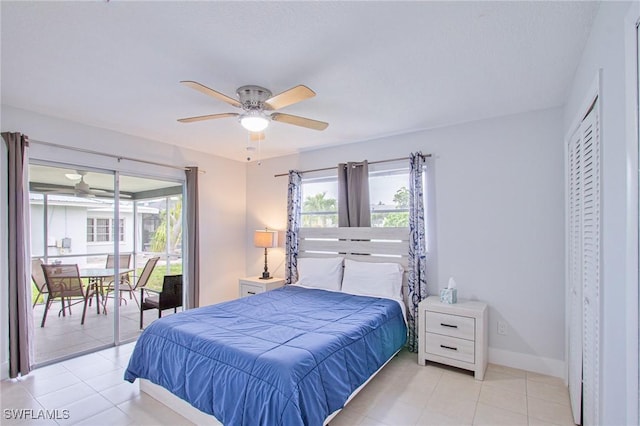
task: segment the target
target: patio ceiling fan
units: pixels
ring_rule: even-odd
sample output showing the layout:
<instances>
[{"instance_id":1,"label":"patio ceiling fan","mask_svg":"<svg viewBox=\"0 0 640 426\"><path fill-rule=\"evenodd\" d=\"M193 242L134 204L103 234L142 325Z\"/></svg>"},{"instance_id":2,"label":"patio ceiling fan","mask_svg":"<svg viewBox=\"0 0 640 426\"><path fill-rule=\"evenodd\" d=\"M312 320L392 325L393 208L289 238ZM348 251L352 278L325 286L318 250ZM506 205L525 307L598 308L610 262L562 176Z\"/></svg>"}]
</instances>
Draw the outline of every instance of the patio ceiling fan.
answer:
<instances>
[{"instance_id":1,"label":"patio ceiling fan","mask_svg":"<svg viewBox=\"0 0 640 426\"><path fill-rule=\"evenodd\" d=\"M268 126L270 121L275 121L321 131L328 127L328 123L303 117L282 113L275 111L297 103L315 96L315 92L304 85L298 85L274 96L270 90L256 85L247 85L236 89L237 99L233 98L194 81L186 81L179 82L186 86L238 108L244 112L231 112L190 117L178 119L180 123L189 123L199 121L232 117L237 117L244 128L253 133L260 133Z\"/></svg>"},{"instance_id":2,"label":"patio ceiling fan","mask_svg":"<svg viewBox=\"0 0 640 426\"><path fill-rule=\"evenodd\" d=\"M114 191L99 189L93 189L85 182L84 177L88 172L81 170L77 170L75 174L68 174L64 175L71 180L81 179L72 187L68 187L59 185L45 184L39 183L40 186L35 186L31 189L38 191L45 192L49 194L59 194L72 195L80 198L107 197L114 197ZM131 198L131 195L120 193L120 197L125 198Z\"/></svg>"}]
</instances>

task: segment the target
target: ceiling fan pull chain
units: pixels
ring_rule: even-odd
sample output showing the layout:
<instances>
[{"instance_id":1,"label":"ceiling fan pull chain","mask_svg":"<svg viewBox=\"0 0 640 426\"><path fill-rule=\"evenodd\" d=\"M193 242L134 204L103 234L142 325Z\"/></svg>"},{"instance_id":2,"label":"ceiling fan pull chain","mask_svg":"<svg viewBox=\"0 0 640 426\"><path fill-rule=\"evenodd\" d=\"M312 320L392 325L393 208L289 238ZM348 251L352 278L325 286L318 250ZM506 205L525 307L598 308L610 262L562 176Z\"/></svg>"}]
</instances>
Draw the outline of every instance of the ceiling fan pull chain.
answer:
<instances>
[{"instance_id":1,"label":"ceiling fan pull chain","mask_svg":"<svg viewBox=\"0 0 640 426\"><path fill-rule=\"evenodd\" d=\"M257 148L258 150L258 163L257 161L258 166L261 166L261 144L263 133L260 133L258 136Z\"/></svg>"}]
</instances>

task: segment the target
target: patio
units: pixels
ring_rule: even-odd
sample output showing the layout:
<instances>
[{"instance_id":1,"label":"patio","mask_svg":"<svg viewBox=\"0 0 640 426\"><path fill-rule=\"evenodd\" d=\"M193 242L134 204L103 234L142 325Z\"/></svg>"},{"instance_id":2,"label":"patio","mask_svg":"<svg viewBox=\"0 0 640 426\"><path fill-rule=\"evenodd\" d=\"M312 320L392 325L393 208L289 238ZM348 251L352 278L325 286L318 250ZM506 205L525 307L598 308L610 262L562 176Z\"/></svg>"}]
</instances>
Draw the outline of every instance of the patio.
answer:
<instances>
[{"instance_id":1,"label":"patio","mask_svg":"<svg viewBox=\"0 0 640 426\"><path fill-rule=\"evenodd\" d=\"M40 363L56 359L109 344L113 343L113 328L114 312L113 299L109 299L107 306L107 316L102 313L97 314L94 300L92 306L88 306L84 325L80 325L82 313L82 304L74 305L72 309L72 315L58 316L61 304L57 301L52 304L48 313L45 327L39 327L44 311L44 304L40 303L34 307L33 312L35 343L35 362ZM125 341L137 338L141 332L139 328L139 309L134 300L129 300L125 294L126 305L122 301L120 309L120 340ZM157 318L157 310L147 310L144 314L144 327L148 325ZM163 316L173 314L173 309L163 311Z\"/></svg>"}]
</instances>

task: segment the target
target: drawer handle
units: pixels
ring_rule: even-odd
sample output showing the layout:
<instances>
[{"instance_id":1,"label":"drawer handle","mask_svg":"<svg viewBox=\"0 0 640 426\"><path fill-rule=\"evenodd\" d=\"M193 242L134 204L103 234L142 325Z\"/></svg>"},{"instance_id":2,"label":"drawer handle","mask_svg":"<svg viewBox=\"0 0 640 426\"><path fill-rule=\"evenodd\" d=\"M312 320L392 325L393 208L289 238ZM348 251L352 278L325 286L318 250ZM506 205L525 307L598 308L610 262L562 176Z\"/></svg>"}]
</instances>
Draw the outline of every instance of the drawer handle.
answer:
<instances>
[{"instance_id":1,"label":"drawer handle","mask_svg":"<svg viewBox=\"0 0 640 426\"><path fill-rule=\"evenodd\" d=\"M440 323L441 326L445 327L454 328L458 328L458 326L457 325L453 325L444 323Z\"/></svg>"},{"instance_id":2,"label":"drawer handle","mask_svg":"<svg viewBox=\"0 0 640 426\"><path fill-rule=\"evenodd\" d=\"M255 295L257 293L250 291L248 291L247 294L251 295Z\"/></svg>"},{"instance_id":3,"label":"drawer handle","mask_svg":"<svg viewBox=\"0 0 640 426\"><path fill-rule=\"evenodd\" d=\"M444 345L441 344L440 347L446 349L457 351L458 350L457 348Z\"/></svg>"}]
</instances>

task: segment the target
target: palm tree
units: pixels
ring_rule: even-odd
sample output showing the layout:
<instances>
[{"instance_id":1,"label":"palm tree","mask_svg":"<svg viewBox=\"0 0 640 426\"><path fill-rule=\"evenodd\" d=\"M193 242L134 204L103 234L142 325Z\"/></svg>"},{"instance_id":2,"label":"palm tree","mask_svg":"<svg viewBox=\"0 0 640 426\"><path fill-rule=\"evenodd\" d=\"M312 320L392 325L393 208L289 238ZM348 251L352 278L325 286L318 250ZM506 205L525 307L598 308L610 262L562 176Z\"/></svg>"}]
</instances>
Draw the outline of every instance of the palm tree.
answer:
<instances>
[{"instance_id":1,"label":"palm tree","mask_svg":"<svg viewBox=\"0 0 640 426\"><path fill-rule=\"evenodd\" d=\"M169 211L165 210L160 212L160 223L152 238L151 245L151 250L154 252L164 252L167 247L167 220L169 220L169 230L170 234L169 239L169 250L172 252L179 248L182 240L182 204L181 200L175 203Z\"/></svg>"},{"instance_id":2,"label":"palm tree","mask_svg":"<svg viewBox=\"0 0 640 426\"><path fill-rule=\"evenodd\" d=\"M330 198L326 198L326 190L324 192L315 194L315 195L306 197L303 204L303 210L306 214L303 218L303 227L324 227L334 225L337 215L315 214L313 213L330 212L337 212L337 206L336 199Z\"/></svg>"}]
</instances>

